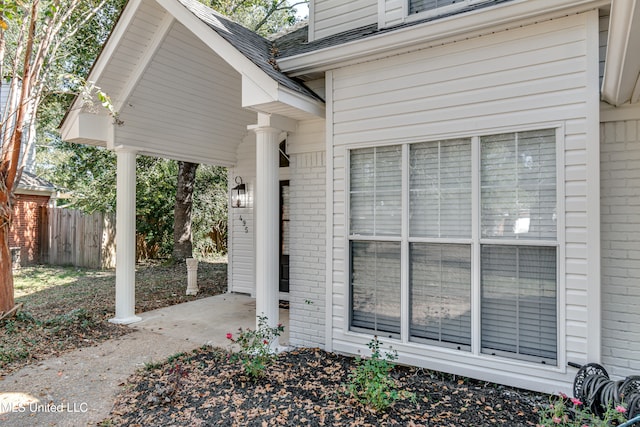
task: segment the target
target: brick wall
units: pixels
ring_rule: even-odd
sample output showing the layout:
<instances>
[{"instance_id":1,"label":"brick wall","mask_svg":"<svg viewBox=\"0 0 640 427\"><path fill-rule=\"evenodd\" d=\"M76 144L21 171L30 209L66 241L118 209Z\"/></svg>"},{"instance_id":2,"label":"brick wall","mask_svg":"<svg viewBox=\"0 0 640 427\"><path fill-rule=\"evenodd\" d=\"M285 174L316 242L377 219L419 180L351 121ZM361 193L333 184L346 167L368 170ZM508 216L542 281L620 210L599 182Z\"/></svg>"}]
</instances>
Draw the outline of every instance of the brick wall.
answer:
<instances>
[{"instance_id":1,"label":"brick wall","mask_svg":"<svg viewBox=\"0 0 640 427\"><path fill-rule=\"evenodd\" d=\"M290 156L290 198L291 202L290 243L290 311L289 315L290 329L290 344L294 346L325 347L325 247L326 243L325 188L325 152L314 152L311 153L294 154Z\"/></svg>"},{"instance_id":2,"label":"brick wall","mask_svg":"<svg viewBox=\"0 0 640 427\"><path fill-rule=\"evenodd\" d=\"M602 361L606 369L614 376L640 375L640 121L608 122L601 125L601 232L602 266Z\"/></svg>"},{"instance_id":3,"label":"brick wall","mask_svg":"<svg viewBox=\"0 0 640 427\"><path fill-rule=\"evenodd\" d=\"M40 262L39 256L40 252L39 239L40 207L47 206L49 200L49 196L28 195L18 194L15 201L14 208L14 216L10 231L9 244L11 248L16 247L20 247L20 264L23 265Z\"/></svg>"}]
</instances>

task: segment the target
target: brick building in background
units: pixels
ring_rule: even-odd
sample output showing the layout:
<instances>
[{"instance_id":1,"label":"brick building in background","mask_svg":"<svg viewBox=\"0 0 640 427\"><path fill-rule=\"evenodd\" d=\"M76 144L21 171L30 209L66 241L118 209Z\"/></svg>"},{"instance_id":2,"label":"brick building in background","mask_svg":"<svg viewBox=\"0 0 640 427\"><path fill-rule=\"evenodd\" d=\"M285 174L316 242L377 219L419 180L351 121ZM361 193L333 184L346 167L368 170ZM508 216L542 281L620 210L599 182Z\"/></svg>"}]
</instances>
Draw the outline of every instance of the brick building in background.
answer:
<instances>
[{"instance_id":1,"label":"brick building in background","mask_svg":"<svg viewBox=\"0 0 640 427\"><path fill-rule=\"evenodd\" d=\"M14 216L10 231L9 241L15 268L24 265L40 263L40 241L42 222L42 208L52 205L55 199L55 187L47 181L25 170L16 191L16 197L14 207Z\"/></svg>"}]
</instances>

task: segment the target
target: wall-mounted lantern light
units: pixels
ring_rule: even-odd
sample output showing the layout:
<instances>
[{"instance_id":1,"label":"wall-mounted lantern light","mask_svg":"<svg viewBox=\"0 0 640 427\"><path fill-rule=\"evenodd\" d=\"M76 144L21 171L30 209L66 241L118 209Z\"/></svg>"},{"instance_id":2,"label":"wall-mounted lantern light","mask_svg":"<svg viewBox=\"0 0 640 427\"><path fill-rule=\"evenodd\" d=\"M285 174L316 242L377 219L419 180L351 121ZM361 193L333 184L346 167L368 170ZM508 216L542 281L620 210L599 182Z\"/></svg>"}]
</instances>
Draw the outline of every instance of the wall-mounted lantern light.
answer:
<instances>
[{"instance_id":1,"label":"wall-mounted lantern light","mask_svg":"<svg viewBox=\"0 0 640 427\"><path fill-rule=\"evenodd\" d=\"M247 199L246 186L243 182L241 176L236 176L235 181L236 185L231 191L231 203L232 207L237 208L241 208L246 207Z\"/></svg>"}]
</instances>

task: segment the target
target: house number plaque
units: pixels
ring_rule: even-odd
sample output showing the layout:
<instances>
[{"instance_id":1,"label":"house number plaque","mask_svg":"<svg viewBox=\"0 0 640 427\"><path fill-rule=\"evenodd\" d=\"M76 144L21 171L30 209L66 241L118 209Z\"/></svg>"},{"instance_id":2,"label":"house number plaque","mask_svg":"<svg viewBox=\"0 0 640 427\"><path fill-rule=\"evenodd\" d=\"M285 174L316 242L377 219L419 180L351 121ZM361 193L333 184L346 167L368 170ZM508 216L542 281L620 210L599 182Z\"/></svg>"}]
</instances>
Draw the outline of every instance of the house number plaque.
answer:
<instances>
[{"instance_id":1,"label":"house number plaque","mask_svg":"<svg viewBox=\"0 0 640 427\"><path fill-rule=\"evenodd\" d=\"M247 220L243 219L242 215L240 215L239 218L242 224L242 227L244 227L244 232L247 233L248 233L248 226L246 225L246 221Z\"/></svg>"}]
</instances>

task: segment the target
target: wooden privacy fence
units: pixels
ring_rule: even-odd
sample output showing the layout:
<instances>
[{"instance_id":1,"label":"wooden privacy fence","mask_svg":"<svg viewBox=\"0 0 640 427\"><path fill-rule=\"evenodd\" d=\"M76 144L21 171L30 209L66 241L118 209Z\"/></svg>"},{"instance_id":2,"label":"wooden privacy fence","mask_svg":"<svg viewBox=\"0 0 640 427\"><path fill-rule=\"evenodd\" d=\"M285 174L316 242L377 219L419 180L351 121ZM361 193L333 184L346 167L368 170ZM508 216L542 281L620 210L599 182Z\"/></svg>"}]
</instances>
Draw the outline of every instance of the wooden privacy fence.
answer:
<instances>
[{"instance_id":1,"label":"wooden privacy fence","mask_svg":"<svg viewBox=\"0 0 640 427\"><path fill-rule=\"evenodd\" d=\"M70 265L88 268L115 268L115 214L94 213L90 215L84 214L79 211L60 208L43 207L41 213L40 236L41 262L53 265Z\"/></svg>"}]
</instances>

